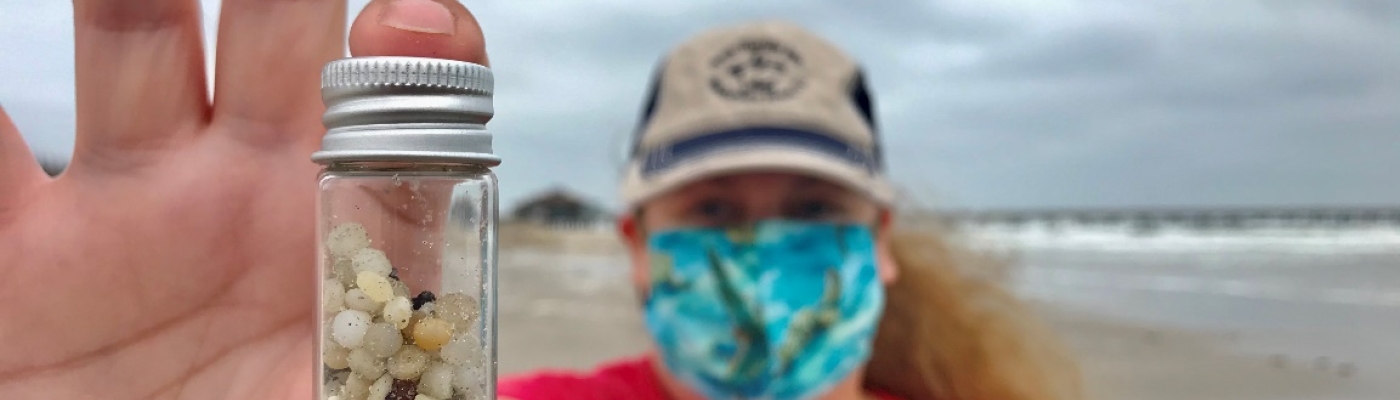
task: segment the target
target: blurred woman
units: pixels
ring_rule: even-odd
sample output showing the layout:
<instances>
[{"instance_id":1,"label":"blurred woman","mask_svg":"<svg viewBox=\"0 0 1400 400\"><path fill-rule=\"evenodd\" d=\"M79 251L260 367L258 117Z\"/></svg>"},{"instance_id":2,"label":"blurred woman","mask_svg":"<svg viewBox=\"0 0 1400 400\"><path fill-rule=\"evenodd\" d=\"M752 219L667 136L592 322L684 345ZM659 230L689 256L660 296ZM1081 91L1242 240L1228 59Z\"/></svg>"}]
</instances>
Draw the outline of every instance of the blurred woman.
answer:
<instances>
[{"instance_id":1,"label":"blurred woman","mask_svg":"<svg viewBox=\"0 0 1400 400\"><path fill-rule=\"evenodd\" d=\"M762 22L710 30L680 45L664 58L646 101L622 186L627 210L618 225L632 257L633 275L655 351L610 363L588 373L545 372L501 379L500 396L523 400L565 399L945 399L1052 400L1080 398L1078 369L1017 301L993 283L976 279L966 272L979 266L934 235L896 231L895 194L887 178L873 104L860 67L839 49L802 28L782 22Z\"/></svg>"}]
</instances>

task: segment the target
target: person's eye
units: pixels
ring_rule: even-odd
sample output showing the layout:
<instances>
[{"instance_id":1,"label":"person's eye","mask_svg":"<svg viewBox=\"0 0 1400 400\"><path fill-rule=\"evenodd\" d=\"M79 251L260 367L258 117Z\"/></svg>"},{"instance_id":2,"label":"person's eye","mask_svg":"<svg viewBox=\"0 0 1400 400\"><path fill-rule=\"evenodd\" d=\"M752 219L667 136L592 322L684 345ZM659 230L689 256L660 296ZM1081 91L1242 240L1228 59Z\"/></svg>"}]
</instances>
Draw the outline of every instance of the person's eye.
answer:
<instances>
[{"instance_id":1,"label":"person's eye","mask_svg":"<svg viewBox=\"0 0 1400 400\"><path fill-rule=\"evenodd\" d=\"M794 203L789 209L787 214L789 218L801 220L819 220L834 219L842 216L842 210L839 204L835 202L827 200L808 200Z\"/></svg>"},{"instance_id":2,"label":"person's eye","mask_svg":"<svg viewBox=\"0 0 1400 400\"><path fill-rule=\"evenodd\" d=\"M695 203L693 207L692 214L696 217L701 219L705 222L711 224L721 224L733 221L738 217L738 209L730 202L719 199L707 199Z\"/></svg>"}]
</instances>

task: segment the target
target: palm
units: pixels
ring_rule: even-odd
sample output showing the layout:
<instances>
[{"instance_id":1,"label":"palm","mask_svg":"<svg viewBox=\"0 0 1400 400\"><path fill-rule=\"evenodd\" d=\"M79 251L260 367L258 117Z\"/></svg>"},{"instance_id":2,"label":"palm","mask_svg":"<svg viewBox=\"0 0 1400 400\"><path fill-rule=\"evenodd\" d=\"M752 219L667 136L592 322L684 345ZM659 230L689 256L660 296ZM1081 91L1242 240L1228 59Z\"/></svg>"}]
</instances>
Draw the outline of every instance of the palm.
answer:
<instances>
[{"instance_id":1,"label":"palm","mask_svg":"<svg viewBox=\"0 0 1400 400\"><path fill-rule=\"evenodd\" d=\"M344 1L242 2L225 6L221 38L215 103L204 102L199 63L198 39L188 28L198 21L193 3L170 1L171 6L132 6L121 0L75 2L78 61L79 132L73 165L62 177L50 181L39 170L6 117L0 114L0 207L0 316L0 344L0 398L207 399L308 398L312 373L315 165L308 160L321 135L318 67L343 53ZM356 23L351 47L361 54L429 55L485 62L478 28L461 6L453 7L459 28L456 35L428 35L390 29L373 23L381 4L373 3Z\"/></svg>"}]
</instances>

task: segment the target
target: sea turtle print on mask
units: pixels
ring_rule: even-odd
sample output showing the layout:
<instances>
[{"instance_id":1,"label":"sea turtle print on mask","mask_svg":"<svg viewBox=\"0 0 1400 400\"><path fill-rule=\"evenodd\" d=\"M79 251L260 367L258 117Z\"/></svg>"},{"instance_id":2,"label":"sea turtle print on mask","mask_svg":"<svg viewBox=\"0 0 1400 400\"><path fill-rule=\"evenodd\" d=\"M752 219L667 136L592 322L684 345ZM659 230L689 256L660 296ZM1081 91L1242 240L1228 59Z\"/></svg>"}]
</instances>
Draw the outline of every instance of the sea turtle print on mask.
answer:
<instances>
[{"instance_id":1,"label":"sea turtle print on mask","mask_svg":"<svg viewBox=\"0 0 1400 400\"><path fill-rule=\"evenodd\" d=\"M649 239L651 283L645 305L647 325L659 345L665 363L679 377L712 399L804 399L827 391L869 359L874 332L883 308L884 292L877 273L873 232L867 226L774 220L739 229L701 228L658 232Z\"/></svg>"}]
</instances>

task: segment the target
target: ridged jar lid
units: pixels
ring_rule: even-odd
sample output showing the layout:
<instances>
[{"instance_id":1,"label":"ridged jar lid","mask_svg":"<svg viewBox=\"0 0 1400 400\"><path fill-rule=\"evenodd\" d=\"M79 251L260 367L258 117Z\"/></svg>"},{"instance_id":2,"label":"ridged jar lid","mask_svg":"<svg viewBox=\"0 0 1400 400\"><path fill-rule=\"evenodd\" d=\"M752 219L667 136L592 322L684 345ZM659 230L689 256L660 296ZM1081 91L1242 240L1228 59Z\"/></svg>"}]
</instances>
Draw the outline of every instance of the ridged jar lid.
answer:
<instances>
[{"instance_id":1,"label":"ridged jar lid","mask_svg":"<svg viewBox=\"0 0 1400 400\"><path fill-rule=\"evenodd\" d=\"M321 87L322 97L326 107L323 122L328 131L322 141L322 149L312 155L313 161L320 163L355 161L445 162L496 165L501 161L492 151L490 134L484 126L493 116L492 98L494 82L490 68L476 64L452 60L410 57L353 57L330 62L323 69Z\"/></svg>"}]
</instances>

